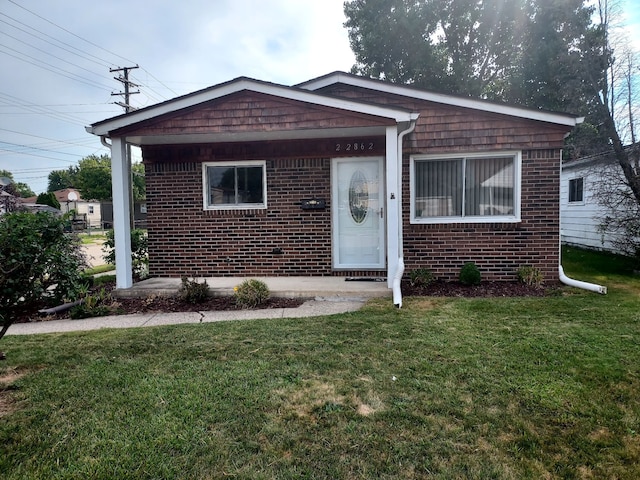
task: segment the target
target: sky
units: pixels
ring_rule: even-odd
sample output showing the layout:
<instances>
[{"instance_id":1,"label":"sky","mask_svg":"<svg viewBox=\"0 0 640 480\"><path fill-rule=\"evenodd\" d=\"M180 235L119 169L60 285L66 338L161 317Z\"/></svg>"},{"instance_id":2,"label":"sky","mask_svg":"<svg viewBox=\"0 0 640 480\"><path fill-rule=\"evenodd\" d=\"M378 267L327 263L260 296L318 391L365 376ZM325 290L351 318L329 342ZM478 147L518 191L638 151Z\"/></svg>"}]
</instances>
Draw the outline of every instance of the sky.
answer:
<instances>
[{"instance_id":1,"label":"sky","mask_svg":"<svg viewBox=\"0 0 640 480\"><path fill-rule=\"evenodd\" d=\"M46 191L49 171L66 169L85 156L110 153L96 137L86 132L85 126L123 113L123 108L113 103L124 99L111 93L122 92L123 85L113 78L123 72L110 73L109 69L140 66L130 71L130 79L138 85L139 94L131 95L131 104L138 108L147 106L242 76L287 85L293 85L337 70L349 71L354 62L344 23L343 0L112 0L100 2L81 0L0 0L0 168L11 171L15 181L27 183L36 194Z\"/></svg>"},{"instance_id":2,"label":"sky","mask_svg":"<svg viewBox=\"0 0 640 480\"><path fill-rule=\"evenodd\" d=\"M349 71L355 60L349 46L342 0L112 0L97 2L82 0L0 0L0 170L10 170L16 181L27 183L36 194L46 191L49 171L67 169L86 156L110 153L96 137L84 131L86 126L123 113L123 108L113 103L123 99L112 93L122 92L122 85L112 77L122 74L109 69L140 66L130 71L130 79L138 85L130 103L138 109L242 76L287 85L292 85L335 71ZM640 52L640 0L622 0L630 40Z\"/></svg>"}]
</instances>

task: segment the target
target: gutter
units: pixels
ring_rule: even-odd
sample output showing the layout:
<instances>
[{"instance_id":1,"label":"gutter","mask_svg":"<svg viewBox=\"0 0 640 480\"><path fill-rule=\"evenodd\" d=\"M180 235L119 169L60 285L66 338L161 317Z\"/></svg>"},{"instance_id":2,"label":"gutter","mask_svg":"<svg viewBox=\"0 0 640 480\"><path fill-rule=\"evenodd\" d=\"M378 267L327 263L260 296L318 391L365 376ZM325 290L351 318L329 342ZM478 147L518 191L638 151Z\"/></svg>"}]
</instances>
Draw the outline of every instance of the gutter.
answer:
<instances>
[{"instance_id":1,"label":"gutter","mask_svg":"<svg viewBox=\"0 0 640 480\"><path fill-rule=\"evenodd\" d=\"M607 294L607 287L591 283L573 279L565 275L564 270L560 262L558 266L559 270L559 280L566 285L602 294ZM559 239L559 257L561 263L562 254L562 236L560 232ZM584 121L584 117L578 118L576 123L581 123ZM560 162L560 178L562 178L562 159ZM561 223L561 215L560 217L560 225Z\"/></svg>"},{"instance_id":2,"label":"gutter","mask_svg":"<svg viewBox=\"0 0 640 480\"><path fill-rule=\"evenodd\" d=\"M403 155L403 140L404 136L412 132L415 128L417 119L419 114L412 114L412 118L409 127L398 134L398 139L397 146L398 150L397 155L397 168L398 184L397 188L398 206L398 254L399 256L396 271L392 282L393 300L394 305L398 308L402 308L402 301L401 282L404 272L405 267L403 257L403 230L402 201L402 182L403 177L402 173Z\"/></svg>"},{"instance_id":3,"label":"gutter","mask_svg":"<svg viewBox=\"0 0 640 480\"><path fill-rule=\"evenodd\" d=\"M607 287L595 284L577 280L567 277L564 272L562 265L559 265L559 278L561 282L567 285L574 287L579 288L598 293L603 294L607 294Z\"/></svg>"}]
</instances>

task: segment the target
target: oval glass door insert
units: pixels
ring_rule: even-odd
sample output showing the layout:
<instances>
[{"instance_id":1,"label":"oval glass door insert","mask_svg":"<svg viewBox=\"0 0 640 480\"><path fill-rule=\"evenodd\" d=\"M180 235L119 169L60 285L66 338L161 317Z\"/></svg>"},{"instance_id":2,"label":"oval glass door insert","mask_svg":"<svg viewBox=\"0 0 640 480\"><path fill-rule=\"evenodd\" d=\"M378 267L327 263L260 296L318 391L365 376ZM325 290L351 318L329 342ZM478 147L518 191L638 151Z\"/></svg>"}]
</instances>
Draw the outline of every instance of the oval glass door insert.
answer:
<instances>
[{"instance_id":1,"label":"oval glass door insert","mask_svg":"<svg viewBox=\"0 0 640 480\"><path fill-rule=\"evenodd\" d=\"M351 218L358 224L363 223L366 219L369 210L368 206L369 200L368 183L364 173L360 170L356 170L352 175L349 186L349 203Z\"/></svg>"}]
</instances>

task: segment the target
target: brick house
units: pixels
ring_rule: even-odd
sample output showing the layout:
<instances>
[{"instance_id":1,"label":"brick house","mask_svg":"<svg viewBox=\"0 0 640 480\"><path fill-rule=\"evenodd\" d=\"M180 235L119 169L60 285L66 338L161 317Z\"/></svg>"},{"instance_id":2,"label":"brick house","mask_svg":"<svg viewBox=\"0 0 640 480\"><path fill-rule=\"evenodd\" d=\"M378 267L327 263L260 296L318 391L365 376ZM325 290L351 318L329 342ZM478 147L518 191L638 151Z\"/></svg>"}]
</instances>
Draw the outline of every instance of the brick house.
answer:
<instances>
[{"instance_id":1,"label":"brick house","mask_svg":"<svg viewBox=\"0 0 640 480\"><path fill-rule=\"evenodd\" d=\"M429 267L439 279L455 280L464 262L475 261L486 280L514 280L518 266L531 265L540 268L547 279L557 279L559 260L559 214L560 160L564 137L581 120L571 115L541 111L421 90L337 72L292 87L240 78L92 125L88 132L111 139L118 288L130 288L129 238L125 143L141 146L146 174L150 275L155 277L276 276L371 276L387 278L389 288L403 268Z\"/></svg>"}]
</instances>

